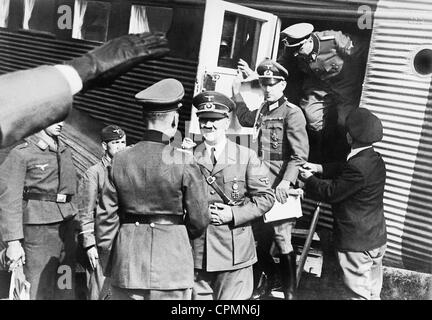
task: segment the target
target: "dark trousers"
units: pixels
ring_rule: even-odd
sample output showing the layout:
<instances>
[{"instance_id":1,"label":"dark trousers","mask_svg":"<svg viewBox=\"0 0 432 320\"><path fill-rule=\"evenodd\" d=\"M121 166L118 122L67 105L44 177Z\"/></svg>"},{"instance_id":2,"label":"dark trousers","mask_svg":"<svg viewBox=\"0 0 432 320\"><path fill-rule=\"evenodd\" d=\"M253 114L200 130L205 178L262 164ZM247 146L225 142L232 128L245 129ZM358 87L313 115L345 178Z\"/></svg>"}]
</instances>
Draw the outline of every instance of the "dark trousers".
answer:
<instances>
[{"instance_id":1,"label":"dark trousers","mask_svg":"<svg viewBox=\"0 0 432 320\"><path fill-rule=\"evenodd\" d=\"M60 300L71 299L75 299L75 260L76 243L74 237L75 224L73 219L69 219L58 223L39 225L24 225L24 249L26 256L26 262L24 266L24 271L26 278L30 283L30 298L33 300L49 300L56 299Z\"/></svg>"}]
</instances>

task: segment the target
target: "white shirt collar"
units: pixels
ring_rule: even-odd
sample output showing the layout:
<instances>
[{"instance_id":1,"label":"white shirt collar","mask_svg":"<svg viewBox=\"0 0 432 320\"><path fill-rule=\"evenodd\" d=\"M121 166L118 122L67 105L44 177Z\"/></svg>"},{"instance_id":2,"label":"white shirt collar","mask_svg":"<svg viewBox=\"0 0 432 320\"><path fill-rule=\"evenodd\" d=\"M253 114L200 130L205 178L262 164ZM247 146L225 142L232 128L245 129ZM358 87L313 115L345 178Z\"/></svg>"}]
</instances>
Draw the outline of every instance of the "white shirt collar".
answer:
<instances>
[{"instance_id":1,"label":"white shirt collar","mask_svg":"<svg viewBox=\"0 0 432 320\"><path fill-rule=\"evenodd\" d=\"M209 145L205 140L204 142L206 149L209 155L211 154L211 148L215 148L215 156L217 160L225 148L225 146L227 142L227 138L225 136L224 139L219 142L218 144L214 145Z\"/></svg>"},{"instance_id":2,"label":"white shirt collar","mask_svg":"<svg viewBox=\"0 0 432 320\"><path fill-rule=\"evenodd\" d=\"M269 111L271 111L279 107L279 101L277 101L275 102L270 105L269 106Z\"/></svg>"},{"instance_id":3,"label":"white shirt collar","mask_svg":"<svg viewBox=\"0 0 432 320\"><path fill-rule=\"evenodd\" d=\"M369 149L367 148L372 148L372 146L367 146L365 147L358 148L352 149L351 148L351 152L350 152L347 157L347 161L351 158L359 153L364 150Z\"/></svg>"}]
</instances>

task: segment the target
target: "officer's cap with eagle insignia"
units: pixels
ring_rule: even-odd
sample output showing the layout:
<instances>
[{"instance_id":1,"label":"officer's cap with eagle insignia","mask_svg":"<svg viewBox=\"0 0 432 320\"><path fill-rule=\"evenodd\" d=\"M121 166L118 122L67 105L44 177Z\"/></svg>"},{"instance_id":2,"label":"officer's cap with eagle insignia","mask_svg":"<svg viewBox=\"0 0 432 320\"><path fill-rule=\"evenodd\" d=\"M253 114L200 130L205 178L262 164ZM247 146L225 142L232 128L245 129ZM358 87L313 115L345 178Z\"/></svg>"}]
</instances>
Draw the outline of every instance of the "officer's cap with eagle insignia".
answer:
<instances>
[{"instance_id":1,"label":"officer's cap with eagle insignia","mask_svg":"<svg viewBox=\"0 0 432 320\"><path fill-rule=\"evenodd\" d=\"M200 93L194 97L192 102L193 106L197 108L197 112L196 113L199 118L206 119L220 119L228 117L229 113L234 109L235 103L227 96L219 92L213 91L207 91Z\"/></svg>"},{"instance_id":2,"label":"officer's cap with eagle insignia","mask_svg":"<svg viewBox=\"0 0 432 320\"><path fill-rule=\"evenodd\" d=\"M172 78L168 78L160 81L141 91L135 95L135 99L143 106L143 112L167 112L174 111L180 108L182 105L180 102L184 95L184 88L182 84L177 80Z\"/></svg>"},{"instance_id":3,"label":"officer's cap with eagle insignia","mask_svg":"<svg viewBox=\"0 0 432 320\"><path fill-rule=\"evenodd\" d=\"M119 126L115 125L109 125L105 127L104 127L101 132L101 140L105 142L107 142L120 139L125 135L125 133Z\"/></svg>"},{"instance_id":4,"label":"officer's cap with eagle insignia","mask_svg":"<svg viewBox=\"0 0 432 320\"><path fill-rule=\"evenodd\" d=\"M294 47L299 46L303 44L305 40L309 38L314 29L313 25L309 23L298 23L288 27L282 31L280 37L285 46L290 47Z\"/></svg>"},{"instance_id":5,"label":"officer's cap with eagle insignia","mask_svg":"<svg viewBox=\"0 0 432 320\"><path fill-rule=\"evenodd\" d=\"M259 80L261 84L266 85L273 85L282 80L286 80L289 74L287 70L280 64L270 59L266 59L260 63L257 68L257 72L259 76Z\"/></svg>"}]
</instances>

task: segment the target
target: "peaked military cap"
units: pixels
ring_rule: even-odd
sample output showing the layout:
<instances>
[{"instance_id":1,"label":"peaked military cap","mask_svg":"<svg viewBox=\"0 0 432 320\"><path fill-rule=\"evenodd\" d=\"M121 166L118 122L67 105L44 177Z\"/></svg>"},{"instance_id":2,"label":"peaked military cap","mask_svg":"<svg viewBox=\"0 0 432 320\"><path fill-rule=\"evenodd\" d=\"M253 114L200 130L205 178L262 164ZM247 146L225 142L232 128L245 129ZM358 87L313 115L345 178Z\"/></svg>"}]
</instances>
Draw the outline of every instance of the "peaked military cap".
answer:
<instances>
[{"instance_id":1,"label":"peaked military cap","mask_svg":"<svg viewBox=\"0 0 432 320\"><path fill-rule=\"evenodd\" d=\"M383 137L383 127L380 119L367 109L365 108L358 108L350 112L346 120L346 128L349 133L354 140L361 143L370 144L380 141Z\"/></svg>"},{"instance_id":2,"label":"peaked military cap","mask_svg":"<svg viewBox=\"0 0 432 320\"><path fill-rule=\"evenodd\" d=\"M134 96L143 107L143 112L167 112L176 110L182 106L180 102L184 95L184 89L182 84L176 79L169 78L160 81L141 91Z\"/></svg>"},{"instance_id":3,"label":"peaked military cap","mask_svg":"<svg viewBox=\"0 0 432 320\"><path fill-rule=\"evenodd\" d=\"M260 83L266 85L272 85L278 82L287 78L289 74L287 70L280 64L270 59L266 59L260 63L257 68L257 72L259 76Z\"/></svg>"},{"instance_id":4,"label":"peaked military cap","mask_svg":"<svg viewBox=\"0 0 432 320\"><path fill-rule=\"evenodd\" d=\"M229 113L234 109L235 103L227 96L219 92L213 91L206 91L201 93L200 93L193 98L193 104L197 109L196 113L199 118L210 119L219 119L223 118L228 117Z\"/></svg>"},{"instance_id":5,"label":"peaked military cap","mask_svg":"<svg viewBox=\"0 0 432 320\"><path fill-rule=\"evenodd\" d=\"M125 135L125 133L119 126L115 125L109 125L105 127L104 127L101 132L101 140L105 142L107 142L120 139Z\"/></svg>"},{"instance_id":6,"label":"peaked military cap","mask_svg":"<svg viewBox=\"0 0 432 320\"><path fill-rule=\"evenodd\" d=\"M309 23L298 23L288 27L281 32L281 41L288 47L293 47L301 45L305 40L309 38L314 29L313 25Z\"/></svg>"}]
</instances>

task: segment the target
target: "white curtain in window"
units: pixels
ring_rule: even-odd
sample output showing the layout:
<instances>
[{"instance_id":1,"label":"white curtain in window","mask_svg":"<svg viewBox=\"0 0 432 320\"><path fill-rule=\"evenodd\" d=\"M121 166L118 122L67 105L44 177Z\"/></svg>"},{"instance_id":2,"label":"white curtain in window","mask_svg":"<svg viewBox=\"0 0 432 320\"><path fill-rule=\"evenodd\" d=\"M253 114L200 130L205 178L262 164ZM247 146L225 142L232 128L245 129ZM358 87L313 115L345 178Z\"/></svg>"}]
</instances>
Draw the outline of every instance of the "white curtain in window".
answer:
<instances>
[{"instance_id":1,"label":"white curtain in window","mask_svg":"<svg viewBox=\"0 0 432 320\"><path fill-rule=\"evenodd\" d=\"M36 0L24 0L24 12L23 25L23 29L28 30L29 28L29 22L34 6Z\"/></svg>"},{"instance_id":2,"label":"white curtain in window","mask_svg":"<svg viewBox=\"0 0 432 320\"><path fill-rule=\"evenodd\" d=\"M5 28L7 27L8 23L9 10L10 0L0 0L0 27Z\"/></svg>"},{"instance_id":3,"label":"white curtain in window","mask_svg":"<svg viewBox=\"0 0 432 320\"><path fill-rule=\"evenodd\" d=\"M145 6L137 5L132 5L131 8L130 24L129 29L129 34L132 34L145 32L149 32L150 30Z\"/></svg>"},{"instance_id":4,"label":"white curtain in window","mask_svg":"<svg viewBox=\"0 0 432 320\"><path fill-rule=\"evenodd\" d=\"M84 18L87 7L87 1L83 0L75 0L74 9L73 29L72 30L72 38L79 39L83 39L82 33L82 29L84 21Z\"/></svg>"}]
</instances>

